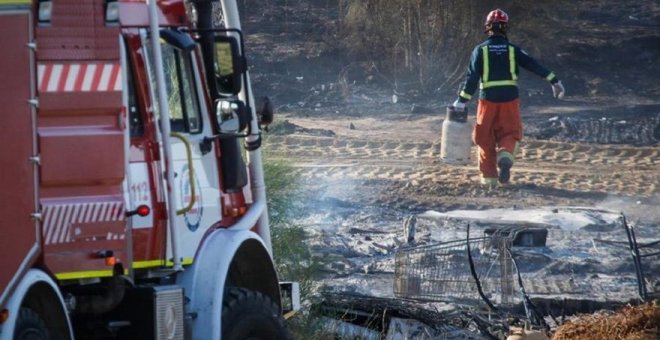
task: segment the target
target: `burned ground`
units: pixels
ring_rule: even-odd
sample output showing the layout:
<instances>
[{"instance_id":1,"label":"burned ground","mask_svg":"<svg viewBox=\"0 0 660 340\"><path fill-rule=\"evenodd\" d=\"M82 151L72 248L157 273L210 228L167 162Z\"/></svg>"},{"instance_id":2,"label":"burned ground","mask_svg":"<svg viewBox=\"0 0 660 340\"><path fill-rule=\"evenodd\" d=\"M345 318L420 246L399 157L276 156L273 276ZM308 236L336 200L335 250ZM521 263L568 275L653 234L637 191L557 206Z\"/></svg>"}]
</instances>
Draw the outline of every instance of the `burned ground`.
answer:
<instances>
[{"instance_id":1,"label":"burned ground","mask_svg":"<svg viewBox=\"0 0 660 340\"><path fill-rule=\"evenodd\" d=\"M441 64L462 66L438 87L419 88L402 74L394 87L393 76L370 61L350 54L340 40L346 37L340 28L339 1L265 1L251 0L242 2L251 73L256 96L269 95L278 109L275 123L267 135L264 149L268 159L285 159L293 164L299 187L306 192L305 201L295 203L303 210L296 220L307 229L312 250L327 261L322 282L332 290L356 291L374 296L391 296L394 254L404 242L401 226L406 218L430 210L446 212L458 209L481 210L495 208L520 209L574 206L608 209L624 213L637 226L647 241L660 238L657 228L660 223L660 88L657 62L660 58L660 7L656 2L582 1L567 6L557 2L535 1L534 16L526 16L528 2L513 1L509 13L518 25L512 25L511 39L558 73L567 89L565 100L553 99L548 84L528 73L521 75L521 98L525 132L520 155L513 169L512 185L487 190L479 185L475 154L468 166L447 165L440 162L440 133L446 105L453 101L471 48L484 37L471 32L461 46L448 46L455 58L438 60ZM625 260L612 268L603 265L594 253L581 262L550 262L546 256L528 254L521 265L526 270L543 271L550 276L578 273L600 276L604 272L630 273L635 271ZM609 225L595 225L585 230L592 239L612 232ZM624 236L606 242L626 241Z\"/></svg>"},{"instance_id":2,"label":"burned ground","mask_svg":"<svg viewBox=\"0 0 660 340\"><path fill-rule=\"evenodd\" d=\"M634 205L658 203L658 145L660 138L660 86L657 82L657 62L660 58L660 6L651 0L632 4L615 1L583 1L569 6L542 1L535 4L534 15L526 15L526 2L511 2L509 13L513 21L511 39L519 43L557 72L567 88L567 97L561 101L551 98L550 86L528 73L521 76L521 96L525 133L521 157L515 169L513 187L495 191L484 190L474 183L477 174L472 166L463 168L442 165L438 161L440 131L446 105L455 99L455 87L440 91L421 88L393 89L385 71L374 69L373 63L350 54L341 40L348 36L341 24L340 1L242 1L248 50L256 96L269 95L278 109L278 117L267 146L277 154L286 153L305 166L301 171L329 179L355 177L353 184L375 188L375 192L363 191L367 201L378 204L391 203L400 208L408 201L411 208L438 206L444 208L473 207L477 208L548 204L590 204L619 198ZM483 36L470 34L454 55L461 61ZM457 86L462 78L462 67L451 83Z\"/></svg>"}]
</instances>

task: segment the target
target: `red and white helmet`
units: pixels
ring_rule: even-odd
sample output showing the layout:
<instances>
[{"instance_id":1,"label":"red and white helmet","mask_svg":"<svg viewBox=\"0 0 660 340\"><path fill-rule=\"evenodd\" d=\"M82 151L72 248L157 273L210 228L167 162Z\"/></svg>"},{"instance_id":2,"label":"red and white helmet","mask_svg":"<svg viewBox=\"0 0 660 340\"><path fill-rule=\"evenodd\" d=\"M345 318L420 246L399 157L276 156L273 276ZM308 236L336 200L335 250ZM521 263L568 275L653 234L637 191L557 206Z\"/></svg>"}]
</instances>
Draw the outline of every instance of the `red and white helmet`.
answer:
<instances>
[{"instance_id":1,"label":"red and white helmet","mask_svg":"<svg viewBox=\"0 0 660 340\"><path fill-rule=\"evenodd\" d=\"M487 16L485 25L486 24L487 25L495 23L501 23L508 24L509 18L506 12L498 8L499 9L492 10Z\"/></svg>"}]
</instances>

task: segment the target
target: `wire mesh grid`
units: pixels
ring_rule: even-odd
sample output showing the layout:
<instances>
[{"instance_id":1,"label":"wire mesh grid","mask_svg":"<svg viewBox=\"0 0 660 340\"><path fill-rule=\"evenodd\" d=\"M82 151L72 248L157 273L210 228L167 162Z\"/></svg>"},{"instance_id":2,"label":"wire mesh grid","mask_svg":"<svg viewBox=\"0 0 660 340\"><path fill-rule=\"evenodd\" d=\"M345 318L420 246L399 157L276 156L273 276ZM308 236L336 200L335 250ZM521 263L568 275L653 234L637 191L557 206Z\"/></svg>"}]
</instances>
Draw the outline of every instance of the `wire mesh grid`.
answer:
<instances>
[{"instance_id":1,"label":"wire mesh grid","mask_svg":"<svg viewBox=\"0 0 660 340\"><path fill-rule=\"evenodd\" d=\"M467 302L479 299L477 283L472 274L468 253L468 243L473 264L483 292L490 299L503 304L513 303L513 266L512 261L505 248L511 245L511 236L502 237L499 233L490 237L484 237L467 239L409 248L400 249L395 255L395 266L394 293L396 297L430 301L463 301Z\"/></svg>"}]
</instances>

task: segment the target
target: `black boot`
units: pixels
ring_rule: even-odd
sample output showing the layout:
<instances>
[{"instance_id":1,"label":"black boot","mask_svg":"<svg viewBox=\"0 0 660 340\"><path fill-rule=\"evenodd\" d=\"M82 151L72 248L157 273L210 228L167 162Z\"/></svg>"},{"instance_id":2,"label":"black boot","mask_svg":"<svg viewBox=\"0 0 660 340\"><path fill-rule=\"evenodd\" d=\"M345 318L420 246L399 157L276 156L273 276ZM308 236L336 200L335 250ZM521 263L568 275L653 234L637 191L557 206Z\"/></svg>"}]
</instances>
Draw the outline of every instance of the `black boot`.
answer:
<instances>
[{"instance_id":1,"label":"black boot","mask_svg":"<svg viewBox=\"0 0 660 340\"><path fill-rule=\"evenodd\" d=\"M510 179L510 170L513 164L513 162L510 158L503 157L498 161L498 165L499 171L498 181L502 184L508 183Z\"/></svg>"}]
</instances>

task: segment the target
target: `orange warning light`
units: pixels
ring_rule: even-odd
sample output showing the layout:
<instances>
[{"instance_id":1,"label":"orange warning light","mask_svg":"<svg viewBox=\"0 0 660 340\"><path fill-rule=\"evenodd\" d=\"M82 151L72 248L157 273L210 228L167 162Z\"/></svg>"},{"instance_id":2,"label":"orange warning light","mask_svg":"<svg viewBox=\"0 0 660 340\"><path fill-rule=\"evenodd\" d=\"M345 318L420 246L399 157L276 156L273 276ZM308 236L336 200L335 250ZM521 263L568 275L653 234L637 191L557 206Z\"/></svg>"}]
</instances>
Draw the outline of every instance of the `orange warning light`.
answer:
<instances>
[{"instance_id":1,"label":"orange warning light","mask_svg":"<svg viewBox=\"0 0 660 340\"><path fill-rule=\"evenodd\" d=\"M112 256L111 256L105 258L105 264L108 266L114 266L117 262L116 257Z\"/></svg>"}]
</instances>

